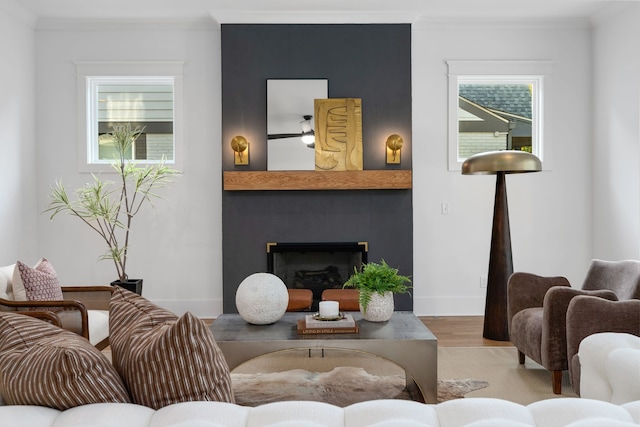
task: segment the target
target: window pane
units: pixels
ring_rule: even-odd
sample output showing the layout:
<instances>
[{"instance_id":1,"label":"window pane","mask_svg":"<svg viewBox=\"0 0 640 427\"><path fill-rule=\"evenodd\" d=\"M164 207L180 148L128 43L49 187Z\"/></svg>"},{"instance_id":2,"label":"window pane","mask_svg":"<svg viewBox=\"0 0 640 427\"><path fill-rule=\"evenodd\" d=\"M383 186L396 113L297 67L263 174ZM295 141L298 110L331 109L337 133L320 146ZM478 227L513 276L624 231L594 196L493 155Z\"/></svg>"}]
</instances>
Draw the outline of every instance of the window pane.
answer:
<instances>
[{"instance_id":1,"label":"window pane","mask_svg":"<svg viewBox=\"0 0 640 427\"><path fill-rule=\"evenodd\" d=\"M97 122L97 151L97 161L108 161L113 160L115 153L113 143L106 134L113 130L113 125L123 123L130 123L132 127L143 127L144 131L135 142L130 152L125 154L128 159L140 161L159 161L163 159L170 161L174 160L174 134L173 130L174 110L174 98L173 83L171 79L142 77L138 79L129 77L125 78L114 77L97 81L95 85L95 107Z\"/></svg>"},{"instance_id":2,"label":"window pane","mask_svg":"<svg viewBox=\"0 0 640 427\"><path fill-rule=\"evenodd\" d=\"M534 133L533 129L535 108L534 104L536 85L532 82L525 81L512 83L501 81L470 81L460 80L458 87L458 158L462 160L472 155L483 152L512 149L532 152Z\"/></svg>"}]
</instances>

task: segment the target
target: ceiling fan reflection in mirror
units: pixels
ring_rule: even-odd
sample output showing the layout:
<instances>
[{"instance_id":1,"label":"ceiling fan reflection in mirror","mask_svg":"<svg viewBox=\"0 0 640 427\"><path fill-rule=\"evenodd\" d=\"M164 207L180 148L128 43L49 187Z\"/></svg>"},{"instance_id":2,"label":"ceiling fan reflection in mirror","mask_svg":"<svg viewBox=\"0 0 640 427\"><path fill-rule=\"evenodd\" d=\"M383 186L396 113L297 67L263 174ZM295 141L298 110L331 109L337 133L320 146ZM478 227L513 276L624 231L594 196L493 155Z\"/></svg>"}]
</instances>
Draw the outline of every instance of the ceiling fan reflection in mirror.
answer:
<instances>
[{"instance_id":1,"label":"ceiling fan reflection in mirror","mask_svg":"<svg viewBox=\"0 0 640 427\"><path fill-rule=\"evenodd\" d=\"M272 134L268 134L266 139L270 140L300 137L303 143L307 145L310 149L315 147L315 133L312 126L312 115L305 115L301 117L305 120L300 121L301 127L301 133Z\"/></svg>"}]
</instances>

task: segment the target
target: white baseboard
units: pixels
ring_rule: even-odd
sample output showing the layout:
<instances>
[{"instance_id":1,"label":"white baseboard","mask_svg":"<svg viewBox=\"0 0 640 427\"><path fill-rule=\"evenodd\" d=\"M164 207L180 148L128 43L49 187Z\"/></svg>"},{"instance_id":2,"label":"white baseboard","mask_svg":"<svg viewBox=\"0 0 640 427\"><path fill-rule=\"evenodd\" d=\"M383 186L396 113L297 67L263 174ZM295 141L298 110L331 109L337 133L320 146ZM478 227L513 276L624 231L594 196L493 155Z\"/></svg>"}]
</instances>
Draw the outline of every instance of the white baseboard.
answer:
<instances>
[{"instance_id":1,"label":"white baseboard","mask_svg":"<svg viewBox=\"0 0 640 427\"><path fill-rule=\"evenodd\" d=\"M414 313L418 316L484 316L484 307L485 297L472 297L468 298L460 297L452 297L450 298L414 298Z\"/></svg>"}]
</instances>

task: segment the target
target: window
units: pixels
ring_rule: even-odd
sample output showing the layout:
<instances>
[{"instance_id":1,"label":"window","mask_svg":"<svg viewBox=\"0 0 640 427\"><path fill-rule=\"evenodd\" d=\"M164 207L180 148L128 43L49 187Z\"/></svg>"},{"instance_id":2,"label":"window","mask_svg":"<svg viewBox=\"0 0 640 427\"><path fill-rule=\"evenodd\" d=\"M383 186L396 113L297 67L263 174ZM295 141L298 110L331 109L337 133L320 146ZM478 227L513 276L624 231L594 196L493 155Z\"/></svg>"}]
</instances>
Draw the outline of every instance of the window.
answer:
<instances>
[{"instance_id":1,"label":"window","mask_svg":"<svg viewBox=\"0 0 640 427\"><path fill-rule=\"evenodd\" d=\"M110 163L116 155L113 144L108 135L113 129L113 124L124 123L131 123L132 127L141 126L144 130L135 142L130 152L126 153L127 159L149 163L164 160L172 163L174 159L173 110L173 77L115 77L101 78L87 77L90 90L89 97L90 106L88 122L88 136L91 163Z\"/></svg>"},{"instance_id":2,"label":"window","mask_svg":"<svg viewBox=\"0 0 640 427\"><path fill-rule=\"evenodd\" d=\"M181 112L181 64L169 63L77 63L79 91L84 97L80 100L79 117L82 133L80 152L80 171L109 171L108 167L115 155L113 144L108 135L113 129L113 124L130 123L132 127L140 127L144 129L126 156L132 161L145 164L156 163L164 161L176 168L180 159L181 145L179 136Z\"/></svg>"},{"instance_id":3,"label":"window","mask_svg":"<svg viewBox=\"0 0 640 427\"><path fill-rule=\"evenodd\" d=\"M482 152L502 150L521 150L531 152L543 160L543 142L542 133L543 115L543 88L544 76L550 72L550 63L538 61L448 61L449 73L449 170L460 170L462 162L469 156Z\"/></svg>"}]
</instances>

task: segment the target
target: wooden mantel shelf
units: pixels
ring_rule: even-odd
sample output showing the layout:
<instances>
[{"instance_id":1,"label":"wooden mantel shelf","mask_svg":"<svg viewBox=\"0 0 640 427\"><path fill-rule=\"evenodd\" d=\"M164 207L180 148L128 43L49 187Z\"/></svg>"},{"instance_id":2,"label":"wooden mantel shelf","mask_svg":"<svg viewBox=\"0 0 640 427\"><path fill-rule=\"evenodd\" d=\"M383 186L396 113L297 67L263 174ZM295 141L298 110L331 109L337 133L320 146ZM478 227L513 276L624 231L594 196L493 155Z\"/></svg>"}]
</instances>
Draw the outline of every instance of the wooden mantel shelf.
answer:
<instances>
[{"instance_id":1,"label":"wooden mantel shelf","mask_svg":"<svg viewBox=\"0 0 640 427\"><path fill-rule=\"evenodd\" d=\"M412 170L362 170L360 171L330 171L326 172L318 171L223 171L223 189L227 191L252 190L339 190L412 189Z\"/></svg>"}]
</instances>

